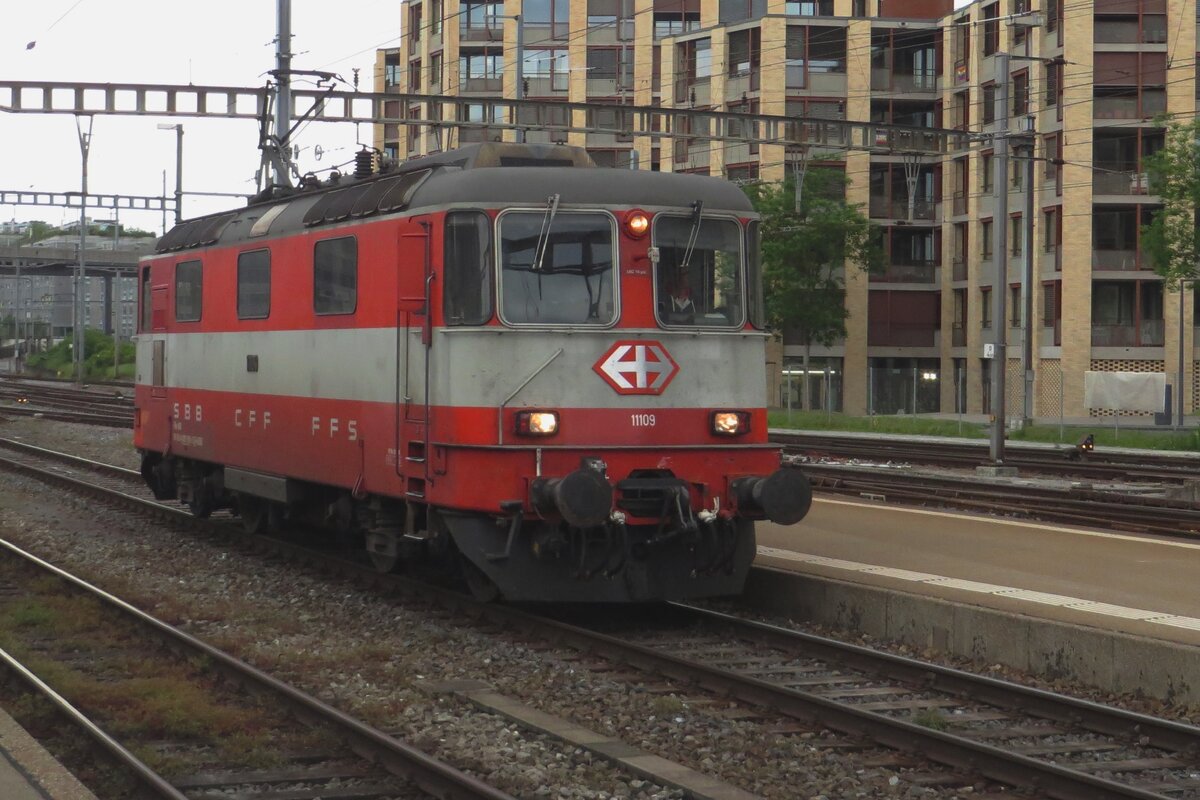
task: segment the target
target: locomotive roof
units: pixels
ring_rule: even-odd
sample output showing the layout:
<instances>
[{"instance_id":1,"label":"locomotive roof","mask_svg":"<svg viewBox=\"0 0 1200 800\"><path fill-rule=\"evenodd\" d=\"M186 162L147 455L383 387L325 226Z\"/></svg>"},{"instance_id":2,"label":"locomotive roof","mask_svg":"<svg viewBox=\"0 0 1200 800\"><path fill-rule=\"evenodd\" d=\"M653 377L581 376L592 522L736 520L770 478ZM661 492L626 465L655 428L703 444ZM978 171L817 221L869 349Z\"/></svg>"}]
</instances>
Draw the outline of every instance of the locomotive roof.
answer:
<instances>
[{"instance_id":1,"label":"locomotive roof","mask_svg":"<svg viewBox=\"0 0 1200 800\"><path fill-rule=\"evenodd\" d=\"M560 194L560 204L632 207L685 207L698 200L710 211L753 212L752 204L738 187L721 179L702 176L595 167L585 149L560 145L484 143L408 161L395 170L361 179L346 179L255 203L241 210L223 212L181 222L158 240L155 250L160 253L216 244L224 245L316 229L376 215L455 205L544 205L550 195Z\"/></svg>"}]
</instances>

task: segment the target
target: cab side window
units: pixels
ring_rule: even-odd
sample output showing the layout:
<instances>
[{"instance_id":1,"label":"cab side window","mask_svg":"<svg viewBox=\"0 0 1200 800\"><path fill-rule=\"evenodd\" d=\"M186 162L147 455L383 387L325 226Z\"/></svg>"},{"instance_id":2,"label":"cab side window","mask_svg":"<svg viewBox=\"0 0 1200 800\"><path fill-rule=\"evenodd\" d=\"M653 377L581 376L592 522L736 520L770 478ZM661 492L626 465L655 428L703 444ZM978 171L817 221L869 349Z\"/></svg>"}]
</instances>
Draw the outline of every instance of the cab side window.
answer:
<instances>
[{"instance_id":1,"label":"cab side window","mask_svg":"<svg viewBox=\"0 0 1200 800\"><path fill-rule=\"evenodd\" d=\"M152 300L150 266L142 267L141 274L141 295L140 299L141 307L141 313L139 323L139 332L146 332L151 330L152 310Z\"/></svg>"},{"instance_id":2,"label":"cab side window","mask_svg":"<svg viewBox=\"0 0 1200 800\"><path fill-rule=\"evenodd\" d=\"M202 261L196 260L175 264L175 320L181 322L192 322L201 320L202 308Z\"/></svg>"},{"instance_id":3,"label":"cab side window","mask_svg":"<svg viewBox=\"0 0 1200 800\"><path fill-rule=\"evenodd\" d=\"M478 211L454 211L447 214L445 226L444 288L443 311L447 325L483 325L491 319L493 311L493 267L491 221L485 213Z\"/></svg>"},{"instance_id":4,"label":"cab side window","mask_svg":"<svg viewBox=\"0 0 1200 800\"><path fill-rule=\"evenodd\" d=\"M357 296L357 241L353 236L319 241L314 244L313 269L313 296L314 312L319 315L353 314L356 310Z\"/></svg>"},{"instance_id":5,"label":"cab side window","mask_svg":"<svg viewBox=\"0 0 1200 800\"><path fill-rule=\"evenodd\" d=\"M270 309L270 252L264 249L239 253L237 265L237 313L239 319L257 319L269 317Z\"/></svg>"}]
</instances>

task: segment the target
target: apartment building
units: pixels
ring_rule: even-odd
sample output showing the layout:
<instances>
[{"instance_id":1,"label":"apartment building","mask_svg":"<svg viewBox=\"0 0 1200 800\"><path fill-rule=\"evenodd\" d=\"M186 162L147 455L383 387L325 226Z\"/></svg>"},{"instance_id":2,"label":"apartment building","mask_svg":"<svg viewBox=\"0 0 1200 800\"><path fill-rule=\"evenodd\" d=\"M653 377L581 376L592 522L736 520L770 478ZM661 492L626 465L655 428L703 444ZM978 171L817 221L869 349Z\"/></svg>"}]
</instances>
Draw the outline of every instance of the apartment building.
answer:
<instances>
[{"instance_id":1,"label":"apartment building","mask_svg":"<svg viewBox=\"0 0 1200 800\"><path fill-rule=\"evenodd\" d=\"M1196 0L1040 0L980 0L954 11L951 0L509 0L502 2L424 0L403 4L401 47L378 52L377 90L402 93L518 97L723 110L956 129L985 135L1009 129L1008 208L998 208L995 143L984 135L967 151L915 158L882 133L875 149L820 148L801 155L780 146L529 130L526 140L561 140L587 147L600 166L718 174L737 181L776 181L805 167L844 170L848 197L878 224L887 256L885 272L847 275L848 337L835 347L812 347L809 374L797 367L804 345L784 330L781 381L772 404L797 403L805 390L814 404L852 413L990 412L990 365L984 350L1002 331L1008 344L1006 405L1009 415L1022 415L1027 384L1034 417L1109 416L1113 410L1085 407L1086 372L1163 372L1174 390L1180 347L1186 367L1182 387L1187 410L1200 407L1195 356L1195 292L1167 293L1140 248L1140 229L1158 203L1142 162L1164 143L1158 114L1188 118L1196 111ZM405 125L375 127L376 146L399 160L471 141L514 136L510 131ZM1005 292L1006 319L992 319L996 291ZM1006 253L993 247L1004 225ZM999 74L1001 54L1008 54L1008 75ZM482 103L469 117L485 123ZM518 85L517 51L523 56L523 76Z\"/></svg>"}]
</instances>

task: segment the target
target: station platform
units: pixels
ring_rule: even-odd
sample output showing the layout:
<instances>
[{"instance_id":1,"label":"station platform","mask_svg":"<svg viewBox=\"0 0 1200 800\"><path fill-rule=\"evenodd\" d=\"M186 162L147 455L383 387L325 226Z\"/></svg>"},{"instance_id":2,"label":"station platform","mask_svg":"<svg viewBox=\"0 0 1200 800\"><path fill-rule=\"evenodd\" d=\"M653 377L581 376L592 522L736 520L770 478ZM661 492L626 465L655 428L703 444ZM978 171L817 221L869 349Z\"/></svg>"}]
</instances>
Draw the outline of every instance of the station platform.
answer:
<instances>
[{"instance_id":1,"label":"station platform","mask_svg":"<svg viewBox=\"0 0 1200 800\"><path fill-rule=\"evenodd\" d=\"M975 514L902 507L876 501L817 496L807 518L793 526L757 525L758 553L746 597L758 607L792 617L989 664L1004 664L1039 675L1071 679L1109 691L1139 693L1169 702L1200 703L1200 600L1194 588L1200 571L1200 542L1143 534L1128 534Z\"/></svg>"},{"instance_id":2,"label":"station platform","mask_svg":"<svg viewBox=\"0 0 1200 800\"><path fill-rule=\"evenodd\" d=\"M4 800L96 800L95 795L85 787L33 738L8 714L0 709L0 797Z\"/></svg>"}]
</instances>

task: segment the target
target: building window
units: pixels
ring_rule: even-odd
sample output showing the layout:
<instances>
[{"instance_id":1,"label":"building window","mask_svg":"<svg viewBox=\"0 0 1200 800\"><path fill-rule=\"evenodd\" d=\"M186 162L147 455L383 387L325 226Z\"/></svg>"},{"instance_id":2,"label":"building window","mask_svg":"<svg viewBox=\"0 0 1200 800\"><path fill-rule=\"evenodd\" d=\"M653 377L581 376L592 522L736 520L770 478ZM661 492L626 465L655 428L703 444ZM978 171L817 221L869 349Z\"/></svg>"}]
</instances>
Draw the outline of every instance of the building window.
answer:
<instances>
[{"instance_id":1,"label":"building window","mask_svg":"<svg viewBox=\"0 0 1200 800\"><path fill-rule=\"evenodd\" d=\"M992 220L983 220L981 223L981 252L983 260L991 260L993 249L993 224Z\"/></svg>"},{"instance_id":2,"label":"building window","mask_svg":"<svg viewBox=\"0 0 1200 800\"><path fill-rule=\"evenodd\" d=\"M1058 104L1058 100L1060 88L1060 81L1062 65L1058 64L1049 64L1045 66L1045 90L1044 101L1047 106L1054 106Z\"/></svg>"},{"instance_id":3,"label":"building window","mask_svg":"<svg viewBox=\"0 0 1200 800\"><path fill-rule=\"evenodd\" d=\"M984 288L980 290L981 300L981 328L986 329L991 329L992 313L991 292L991 288Z\"/></svg>"},{"instance_id":4,"label":"building window","mask_svg":"<svg viewBox=\"0 0 1200 800\"><path fill-rule=\"evenodd\" d=\"M730 76L749 75L753 69L757 69L759 61L760 39L759 40L760 29L754 29L739 31L729 34L728 41L727 70Z\"/></svg>"},{"instance_id":5,"label":"building window","mask_svg":"<svg viewBox=\"0 0 1200 800\"><path fill-rule=\"evenodd\" d=\"M1059 319L1058 310L1058 281L1048 281L1043 284L1043 293L1042 322L1044 327L1054 327Z\"/></svg>"},{"instance_id":6,"label":"building window","mask_svg":"<svg viewBox=\"0 0 1200 800\"><path fill-rule=\"evenodd\" d=\"M408 91L411 93L418 93L421 88L422 66L421 60L417 59L409 63L409 70Z\"/></svg>"},{"instance_id":7,"label":"building window","mask_svg":"<svg viewBox=\"0 0 1200 800\"><path fill-rule=\"evenodd\" d=\"M1043 234L1044 252L1049 253L1053 253L1058 249L1060 230L1058 224L1058 208L1044 209L1043 228Z\"/></svg>"},{"instance_id":8,"label":"building window","mask_svg":"<svg viewBox=\"0 0 1200 800\"><path fill-rule=\"evenodd\" d=\"M419 4L410 4L409 9L409 27L410 41L415 44L420 41L423 27L422 17L423 5Z\"/></svg>"},{"instance_id":9,"label":"building window","mask_svg":"<svg viewBox=\"0 0 1200 800\"><path fill-rule=\"evenodd\" d=\"M189 321L197 321L201 319L202 305L202 262L198 260L176 263L175 270L175 315L176 321L184 322Z\"/></svg>"},{"instance_id":10,"label":"building window","mask_svg":"<svg viewBox=\"0 0 1200 800\"><path fill-rule=\"evenodd\" d=\"M237 264L237 313L239 319L249 319L266 318L270 311L270 252L264 249L239 253Z\"/></svg>"},{"instance_id":11,"label":"building window","mask_svg":"<svg viewBox=\"0 0 1200 800\"><path fill-rule=\"evenodd\" d=\"M659 0L655 2L654 17L654 39L657 40L699 29L700 25L700 15L699 2L695 0L688 0L688 2L663 2Z\"/></svg>"},{"instance_id":12,"label":"building window","mask_svg":"<svg viewBox=\"0 0 1200 800\"><path fill-rule=\"evenodd\" d=\"M570 17L568 0L526 0L522 5L522 17L525 25L537 28L549 28L551 37L557 39L563 39L567 37Z\"/></svg>"},{"instance_id":13,"label":"building window","mask_svg":"<svg viewBox=\"0 0 1200 800\"><path fill-rule=\"evenodd\" d=\"M1020 286L1011 286L1009 302L1010 308L1010 326L1016 328L1021 327L1022 323L1022 312L1023 306Z\"/></svg>"},{"instance_id":14,"label":"building window","mask_svg":"<svg viewBox=\"0 0 1200 800\"><path fill-rule=\"evenodd\" d=\"M799 2L785 2L785 14L792 16L834 16L834 0L803 0ZM855 16L865 16L865 13L861 14L857 13L859 6L857 5ZM866 6L861 0L856 0L856 4ZM865 7L861 10L865 12Z\"/></svg>"},{"instance_id":15,"label":"building window","mask_svg":"<svg viewBox=\"0 0 1200 800\"><path fill-rule=\"evenodd\" d=\"M985 193L992 193L993 189L994 173L994 160L993 153L989 152L984 152L981 158L981 190Z\"/></svg>"},{"instance_id":16,"label":"building window","mask_svg":"<svg viewBox=\"0 0 1200 800\"><path fill-rule=\"evenodd\" d=\"M431 36L440 36L442 32L443 3L442 0L431 0L431 18L429 24Z\"/></svg>"},{"instance_id":17,"label":"building window","mask_svg":"<svg viewBox=\"0 0 1200 800\"><path fill-rule=\"evenodd\" d=\"M357 293L357 241L353 236L319 241L314 245L313 268L313 306L317 315L352 314L356 311Z\"/></svg>"},{"instance_id":18,"label":"building window","mask_svg":"<svg viewBox=\"0 0 1200 800\"><path fill-rule=\"evenodd\" d=\"M429 84L431 93L439 93L442 82L443 62L443 54L441 52L430 55L429 80Z\"/></svg>"},{"instance_id":19,"label":"building window","mask_svg":"<svg viewBox=\"0 0 1200 800\"><path fill-rule=\"evenodd\" d=\"M1058 156L1057 135L1049 135L1044 138L1043 151L1045 162L1045 177L1047 181L1057 180L1059 168L1057 161Z\"/></svg>"},{"instance_id":20,"label":"building window","mask_svg":"<svg viewBox=\"0 0 1200 800\"><path fill-rule=\"evenodd\" d=\"M984 22L984 56L994 55L999 49L999 3L994 3L984 7L982 11L982 15Z\"/></svg>"},{"instance_id":21,"label":"building window","mask_svg":"<svg viewBox=\"0 0 1200 800\"><path fill-rule=\"evenodd\" d=\"M1013 117L1019 117L1029 114L1029 76L1028 71L1023 71L1012 75L1013 105Z\"/></svg>"},{"instance_id":22,"label":"building window","mask_svg":"<svg viewBox=\"0 0 1200 800\"><path fill-rule=\"evenodd\" d=\"M1024 232L1022 215L1017 214L1010 217L1010 251L1013 256L1018 256L1022 255L1023 249L1023 234Z\"/></svg>"},{"instance_id":23,"label":"building window","mask_svg":"<svg viewBox=\"0 0 1200 800\"><path fill-rule=\"evenodd\" d=\"M384 74L385 89L400 85L402 72L401 72L398 53L389 53L385 55Z\"/></svg>"},{"instance_id":24,"label":"building window","mask_svg":"<svg viewBox=\"0 0 1200 800\"><path fill-rule=\"evenodd\" d=\"M984 124L988 124L994 122L996 118L996 87L994 83L988 83L983 85L982 90L982 111Z\"/></svg>"}]
</instances>

